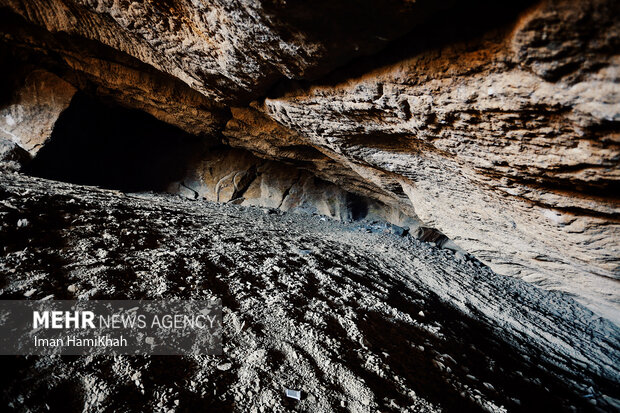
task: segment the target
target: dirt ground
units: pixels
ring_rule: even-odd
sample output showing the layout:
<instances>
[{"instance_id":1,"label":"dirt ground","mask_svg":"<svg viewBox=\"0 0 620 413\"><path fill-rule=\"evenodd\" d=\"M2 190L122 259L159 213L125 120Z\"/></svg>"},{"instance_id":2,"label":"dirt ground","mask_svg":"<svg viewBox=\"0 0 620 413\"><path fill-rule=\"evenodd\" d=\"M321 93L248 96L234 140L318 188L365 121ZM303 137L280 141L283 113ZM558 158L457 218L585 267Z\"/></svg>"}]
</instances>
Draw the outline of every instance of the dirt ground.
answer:
<instances>
[{"instance_id":1,"label":"dirt ground","mask_svg":"<svg viewBox=\"0 0 620 413\"><path fill-rule=\"evenodd\" d=\"M32 178L4 171L0 175L0 299L97 299L222 298L224 307L224 356L128 356L2 357L1 400L4 411L178 411L307 412L546 411L613 411L619 408L620 329L560 293L541 290L519 280L497 275L471 256L439 248L411 237L392 234L379 223L343 223L323 217L283 213L272 209L192 201L173 195L129 194ZM302 391L301 401L285 398L285 387Z\"/></svg>"}]
</instances>

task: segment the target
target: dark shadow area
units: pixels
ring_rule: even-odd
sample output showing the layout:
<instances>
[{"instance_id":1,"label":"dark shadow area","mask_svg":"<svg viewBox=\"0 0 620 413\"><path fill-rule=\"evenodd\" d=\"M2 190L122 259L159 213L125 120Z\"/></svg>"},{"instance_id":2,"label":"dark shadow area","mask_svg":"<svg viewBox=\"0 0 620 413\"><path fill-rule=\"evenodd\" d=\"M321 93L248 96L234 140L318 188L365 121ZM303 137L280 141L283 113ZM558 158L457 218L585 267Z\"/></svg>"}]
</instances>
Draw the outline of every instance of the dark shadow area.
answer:
<instances>
[{"instance_id":1,"label":"dark shadow area","mask_svg":"<svg viewBox=\"0 0 620 413\"><path fill-rule=\"evenodd\" d=\"M158 120L146 113L104 103L84 94L78 93L73 99L69 107L60 115L50 139L27 167L25 172L32 175L50 179L130 192L135 191L163 191L172 181L182 179L188 164L201 146L199 138Z\"/></svg>"},{"instance_id":2,"label":"dark shadow area","mask_svg":"<svg viewBox=\"0 0 620 413\"><path fill-rule=\"evenodd\" d=\"M0 61L3 62L3 67L0 71L1 74L0 79L0 107L8 105L11 103L13 97L14 91L18 89L23 83L23 76L17 75L27 71L16 62L13 55L0 43Z\"/></svg>"},{"instance_id":3,"label":"dark shadow area","mask_svg":"<svg viewBox=\"0 0 620 413\"><path fill-rule=\"evenodd\" d=\"M364 219L368 214L368 204L365 198L355 194L351 193L347 193L347 206L351 212L351 220L358 221Z\"/></svg>"},{"instance_id":4,"label":"dark shadow area","mask_svg":"<svg viewBox=\"0 0 620 413\"><path fill-rule=\"evenodd\" d=\"M438 230L434 228L426 227L422 226L417 229L415 236L419 240L425 242L433 242L440 247L444 245L449 239L448 237Z\"/></svg>"},{"instance_id":5,"label":"dark shadow area","mask_svg":"<svg viewBox=\"0 0 620 413\"><path fill-rule=\"evenodd\" d=\"M507 34L518 20L521 14L538 2L534 0L519 0L511 2L500 2L488 0L476 0L471 2L448 1L438 5L431 1L416 2L416 10L420 11L415 18L418 22L411 31L386 45L381 51L354 59L339 67L320 79L289 80L285 79L273 86L266 97L278 98L289 92L307 89L312 86L332 86L353 78L359 77L376 69L395 64L425 51L438 49L451 44L460 43L465 44L479 42L481 38L490 36L498 40Z\"/></svg>"},{"instance_id":6,"label":"dark shadow area","mask_svg":"<svg viewBox=\"0 0 620 413\"><path fill-rule=\"evenodd\" d=\"M351 134L346 136L343 145L344 148L370 148L393 152L408 153L427 153L432 152L436 153L440 152L446 156L451 156L442 152L430 143L421 139L410 133L397 133L375 132L366 134Z\"/></svg>"}]
</instances>

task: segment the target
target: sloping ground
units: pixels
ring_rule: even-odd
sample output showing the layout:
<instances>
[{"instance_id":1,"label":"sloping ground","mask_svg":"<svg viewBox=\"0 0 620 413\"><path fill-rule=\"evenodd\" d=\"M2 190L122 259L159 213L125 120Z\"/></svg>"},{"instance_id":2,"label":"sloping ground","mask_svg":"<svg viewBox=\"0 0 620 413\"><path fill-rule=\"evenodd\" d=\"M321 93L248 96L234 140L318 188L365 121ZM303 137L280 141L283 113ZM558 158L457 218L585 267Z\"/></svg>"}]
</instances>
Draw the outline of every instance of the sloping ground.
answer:
<instances>
[{"instance_id":1,"label":"sloping ground","mask_svg":"<svg viewBox=\"0 0 620 413\"><path fill-rule=\"evenodd\" d=\"M4 172L0 174L0 212L1 218L0 298L39 299L53 294L53 299L223 297L225 320L224 356L214 357L2 357L2 404L16 411L74 410L223 411L396 411L543 411L578 408L597 411L618 409L619 328L559 293L540 290L527 283L498 275L476 260L405 237L379 232L366 232L368 227L265 209L186 200L175 196L128 194L54 182ZM284 386L301 389L304 397L298 402L283 397Z\"/></svg>"}]
</instances>

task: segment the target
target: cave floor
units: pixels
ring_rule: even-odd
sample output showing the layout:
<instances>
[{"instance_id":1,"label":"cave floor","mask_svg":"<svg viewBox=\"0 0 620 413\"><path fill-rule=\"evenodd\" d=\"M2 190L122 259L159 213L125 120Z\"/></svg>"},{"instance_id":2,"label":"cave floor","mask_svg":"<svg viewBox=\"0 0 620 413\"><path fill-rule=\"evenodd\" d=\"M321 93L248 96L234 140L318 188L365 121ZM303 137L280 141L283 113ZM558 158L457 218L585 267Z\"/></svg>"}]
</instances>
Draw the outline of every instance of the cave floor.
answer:
<instances>
[{"instance_id":1,"label":"cave floor","mask_svg":"<svg viewBox=\"0 0 620 413\"><path fill-rule=\"evenodd\" d=\"M511 411L612 410L618 407L619 329L562 294L539 289L524 282L496 274L471 256L464 257L406 236L368 232L362 224L336 222L325 217L290 214L274 210L187 200L173 195L130 194L33 178L10 172L0 172L0 299L33 299L149 299L170 298L199 299L222 297L224 308L224 356L128 356L2 357L2 404L14 411L298 411L317 412L340 411ZM301 401L284 398L284 387L302 390Z\"/></svg>"}]
</instances>

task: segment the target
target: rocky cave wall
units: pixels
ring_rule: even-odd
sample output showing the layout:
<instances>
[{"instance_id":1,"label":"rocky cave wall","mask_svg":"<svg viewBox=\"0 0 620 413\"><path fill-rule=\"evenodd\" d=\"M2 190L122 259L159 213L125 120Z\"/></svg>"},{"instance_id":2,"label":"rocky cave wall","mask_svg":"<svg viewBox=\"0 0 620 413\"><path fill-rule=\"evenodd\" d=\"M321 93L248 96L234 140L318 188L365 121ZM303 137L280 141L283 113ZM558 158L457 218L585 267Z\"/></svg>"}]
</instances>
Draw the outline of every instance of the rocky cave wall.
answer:
<instances>
[{"instance_id":1,"label":"rocky cave wall","mask_svg":"<svg viewBox=\"0 0 620 413\"><path fill-rule=\"evenodd\" d=\"M228 202L309 214L318 214L344 221L381 221L403 227L386 226L386 230L417 232L420 226L417 220L373 198L348 191L319 177L311 162L305 168L302 159L295 163L257 157L247 150L210 142L163 122L141 111L125 108L65 86L60 79L46 71L35 71L28 75L26 85L15 94L14 100L4 111L3 125L4 147L22 151L25 156L15 160L26 174L62 181L130 192L167 192L193 199L204 199L215 202ZM319 151L314 154L307 148L300 148L309 159L324 157ZM29 116L40 121L28 122ZM36 136L39 144L31 144ZM32 92L34 86L40 93Z\"/></svg>"},{"instance_id":2,"label":"rocky cave wall","mask_svg":"<svg viewBox=\"0 0 620 413\"><path fill-rule=\"evenodd\" d=\"M78 91L148 114L199 138L205 150L188 164L185 177L170 181L190 196L250 203L273 207L286 205L283 187L298 195L295 208L309 199L317 212L347 219L353 209L340 208L354 194L395 222L419 221L437 228L499 273L519 277L543 287L568 292L607 318L618 319L620 264L620 230L618 209L620 92L620 6L613 0L515 2L498 4L488 1L448 2L314 2L310 5L273 2L112 1L0 1L0 53L8 73L2 80L0 133L33 155L51 135L55 122Z\"/></svg>"},{"instance_id":3,"label":"rocky cave wall","mask_svg":"<svg viewBox=\"0 0 620 413\"><path fill-rule=\"evenodd\" d=\"M415 234L421 225L419 221L402 213L398 208L388 206L377 200L344 190L339 186L319 178L312 172L294 165L260 158L245 150L225 147L204 149L190 164L182 180L171 182L167 189L168 192L180 194L191 199L203 198L215 202L228 202L247 206L251 205L291 212L322 215L344 221L380 221L392 224L402 228L395 231L410 231Z\"/></svg>"}]
</instances>

